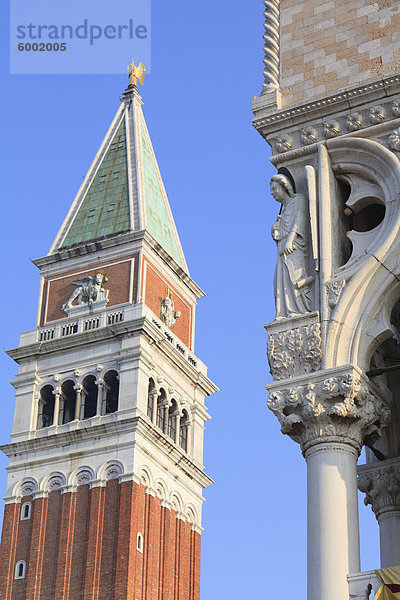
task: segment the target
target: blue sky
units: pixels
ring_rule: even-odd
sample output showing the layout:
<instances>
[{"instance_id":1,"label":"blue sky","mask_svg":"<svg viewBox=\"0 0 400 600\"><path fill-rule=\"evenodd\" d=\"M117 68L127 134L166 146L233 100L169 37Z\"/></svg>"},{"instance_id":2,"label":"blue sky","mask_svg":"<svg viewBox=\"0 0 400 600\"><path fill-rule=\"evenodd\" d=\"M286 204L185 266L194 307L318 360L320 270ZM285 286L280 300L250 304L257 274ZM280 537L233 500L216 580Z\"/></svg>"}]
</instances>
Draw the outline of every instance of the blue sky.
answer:
<instances>
[{"instance_id":1,"label":"blue sky","mask_svg":"<svg viewBox=\"0 0 400 600\"><path fill-rule=\"evenodd\" d=\"M268 192L268 182L275 169L268 163L269 147L252 127L251 97L261 91L263 12L262 0L190 0L152 0L152 70L142 90L144 112L192 277L209 294L197 306L196 353L209 367L209 375L222 390L206 402L212 417L205 430L205 470L217 483L205 491L202 549L202 600L269 596L282 600L295 588L297 597L306 597L306 467L298 446L280 433L277 419L267 410L265 385L270 378L266 357L266 335L263 324L275 318L272 283L276 249L269 233L278 208ZM8 75L7 14L0 21L4 46L1 61L2 92L0 96L2 121L1 166L2 347L17 346L19 332L35 327L39 275L29 260L46 254L119 104L119 96L127 85L126 68L130 55L121 64L121 75ZM2 357L0 441L6 444L12 426L13 388L8 384L18 369L4 353ZM361 507L363 570L379 567L378 528L370 508ZM6 457L0 456L0 488L4 494Z\"/></svg>"}]
</instances>

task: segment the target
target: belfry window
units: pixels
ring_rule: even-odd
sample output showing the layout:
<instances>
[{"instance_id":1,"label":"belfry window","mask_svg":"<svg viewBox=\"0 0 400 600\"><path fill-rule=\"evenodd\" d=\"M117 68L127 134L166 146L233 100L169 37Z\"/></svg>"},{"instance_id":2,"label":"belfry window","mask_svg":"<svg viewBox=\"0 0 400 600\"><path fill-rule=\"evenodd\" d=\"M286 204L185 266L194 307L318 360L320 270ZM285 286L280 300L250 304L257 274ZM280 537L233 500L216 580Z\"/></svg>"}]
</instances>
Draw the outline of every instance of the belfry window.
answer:
<instances>
[{"instance_id":1,"label":"belfry window","mask_svg":"<svg viewBox=\"0 0 400 600\"><path fill-rule=\"evenodd\" d=\"M23 504L21 508L21 520L29 520L31 517L31 510L32 506L31 503L27 502Z\"/></svg>"},{"instance_id":2,"label":"belfry window","mask_svg":"<svg viewBox=\"0 0 400 600\"><path fill-rule=\"evenodd\" d=\"M18 561L15 566L15 579L25 579L26 565L25 561Z\"/></svg>"},{"instance_id":3,"label":"belfry window","mask_svg":"<svg viewBox=\"0 0 400 600\"><path fill-rule=\"evenodd\" d=\"M106 387L105 396L105 414L113 413L118 410L119 386L118 373L114 370L108 371L104 377L105 387Z\"/></svg>"},{"instance_id":4,"label":"belfry window","mask_svg":"<svg viewBox=\"0 0 400 600\"><path fill-rule=\"evenodd\" d=\"M39 402L38 423L37 427L39 429L48 427L53 424L54 416L55 398L53 393L54 389L51 385L46 385L41 389L40 394Z\"/></svg>"},{"instance_id":5,"label":"belfry window","mask_svg":"<svg viewBox=\"0 0 400 600\"><path fill-rule=\"evenodd\" d=\"M75 383L71 379L63 383L61 387L61 398L60 407L59 424L65 424L75 419L76 399L76 391L74 388Z\"/></svg>"},{"instance_id":6,"label":"belfry window","mask_svg":"<svg viewBox=\"0 0 400 600\"><path fill-rule=\"evenodd\" d=\"M163 432L165 428L165 407L166 395L165 390L161 388L160 393L160 395L157 400L157 425Z\"/></svg>"},{"instance_id":7,"label":"belfry window","mask_svg":"<svg viewBox=\"0 0 400 600\"><path fill-rule=\"evenodd\" d=\"M151 421L153 420L154 402L154 398L153 398L155 394L156 393L154 380L150 378L148 388L147 409L147 415L150 419Z\"/></svg>"},{"instance_id":8,"label":"belfry window","mask_svg":"<svg viewBox=\"0 0 400 600\"><path fill-rule=\"evenodd\" d=\"M171 406L169 407L168 414L168 434L172 439L174 442L176 439L176 432L177 410L177 405L175 400L173 399L171 402Z\"/></svg>"},{"instance_id":9,"label":"belfry window","mask_svg":"<svg viewBox=\"0 0 400 600\"><path fill-rule=\"evenodd\" d=\"M83 417L84 419L92 417L96 415L97 407L97 401L98 389L96 383L96 379L94 375L88 375L83 381L83 403L84 401Z\"/></svg>"},{"instance_id":10,"label":"belfry window","mask_svg":"<svg viewBox=\"0 0 400 600\"><path fill-rule=\"evenodd\" d=\"M187 413L184 409L180 422L179 443L179 444L184 451L187 452L188 444L188 436L189 418Z\"/></svg>"}]
</instances>

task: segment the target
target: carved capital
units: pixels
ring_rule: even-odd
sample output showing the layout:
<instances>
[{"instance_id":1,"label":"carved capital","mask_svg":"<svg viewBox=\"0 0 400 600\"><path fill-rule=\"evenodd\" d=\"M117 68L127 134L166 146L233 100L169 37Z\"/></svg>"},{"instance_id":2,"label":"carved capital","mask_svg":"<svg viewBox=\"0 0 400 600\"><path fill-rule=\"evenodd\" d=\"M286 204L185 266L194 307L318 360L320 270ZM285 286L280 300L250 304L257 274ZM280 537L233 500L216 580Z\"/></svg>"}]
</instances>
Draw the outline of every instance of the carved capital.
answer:
<instances>
[{"instance_id":1,"label":"carved capital","mask_svg":"<svg viewBox=\"0 0 400 600\"><path fill-rule=\"evenodd\" d=\"M278 418L282 431L301 445L303 453L312 446L319 443L329 441L343 442L351 445L359 451L365 440L373 441L379 437L382 429L390 420L390 400L383 397L377 389L372 387L367 378L362 375L360 370L350 365L342 367L318 372L311 377L298 377L268 385L269 392L268 406Z\"/></svg>"},{"instance_id":2,"label":"carved capital","mask_svg":"<svg viewBox=\"0 0 400 600\"><path fill-rule=\"evenodd\" d=\"M320 323L311 324L283 331L269 333L267 348L268 359L272 375L275 380L285 379L293 376L316 371L320 369L322 352L321 349L321 338Z\"/></svg>"},{"instance_id":3,"label":"carved capital","mask_svg":"<svg viewBox=\"0 0 400 600\"><path fill-rule=\"evenodd\" d=\"M364 501L365 505L370 504L378 520L386 513L395 511L400 513L400 457L358 467L358 487L361 492L365 493L365 497Z\"/></svg>"}]
</instances>

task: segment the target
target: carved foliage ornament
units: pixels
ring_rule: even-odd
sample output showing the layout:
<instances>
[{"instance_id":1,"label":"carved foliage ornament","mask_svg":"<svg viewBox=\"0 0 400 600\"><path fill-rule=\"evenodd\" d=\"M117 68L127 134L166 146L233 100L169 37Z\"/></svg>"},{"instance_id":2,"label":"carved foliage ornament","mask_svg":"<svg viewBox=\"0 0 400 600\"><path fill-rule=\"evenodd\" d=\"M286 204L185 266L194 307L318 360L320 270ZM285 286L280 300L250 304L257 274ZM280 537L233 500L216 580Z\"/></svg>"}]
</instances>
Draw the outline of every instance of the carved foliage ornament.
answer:
<instances>
[{"instance_id":1,"label":"carved foliage ornament","mask_svg":"<svg viewBox=\"0 0 400 600\"><path fill-rule=\"evenodd\" d=\"M321 363L321 340L320 323L310 325L278 333L271 333L268 338L267 352L272 375L275 380L283 379L302 374L319 370Z\"/></svg>"},{"instance_id":2,"label":"carved foliage ornament","mask_svg":"<svg viewBox=\"0 0 400 600\"><path fill-rule=\"evenodd\" d=\"M295 385L282 390L271 392L267 404L277 417L281 424L282 433L288 434L293 440L301 444L303 449L314 442L329 438L344 439L360 449L363 442L366 438L375 439L379 437L381 429L390 421L390 410L386 402L380 397L373 395L365 384L361 384L359 376L348 373L342 375L329 377L314 383Z\"/></svg>"},{"instance_id":3,"label":"carved foliage ornament","mask_svg":"<svg viewBox=\"0 0 400 600\"><path fill-rule=\"evenodd\" d=\"M385 110L382 105L378 105L374 107L373 107L369 110L369 114L370 122L373 124L378 124L384 121L385 120L386 114Z\"/></svg>"},{"instance_id":4,"label":"carved foliage ornament","mask_svg":"<svg viewBox=\"0 0 400 600\"><path fill-rule=\"evenodd\" d=\"M365 505L370 504L377 517L384 512L391 510L395 510L400 511L400 471L398 466L388 466L379 464L379 466L373 466L369 472L361 473L358 478L358 487L360 491L366 494L364 501Z\"/></svg>"},{"instance_id":5,"label":"carved foliage ornament","mask_svg":"<svg viewBox=\"0 0 400 600\"><path fill-rule=\"evenodd\" d=\"M332 121L325 123L324 124L324 134L326 138L333 138L337 136L340 133L341 129L340 123L336 120L332 120Z\"/></svg>"},{"instance_id":6,"label":"carved foliage ornament","mask_svg":"<svg viewBox=\"0 0 400 600\"><path fill-rule=\"evenodd\" d=\"M282 153L291 150L293 147L293 142L292 137L286 134L281 137L277 138L276 143L276 148L278 153Z\"/></svg>"},{"instance_id":7,"label":"carved foliage ornament","mask_svg":"<svg viewBox=\"0 0 400 600\"><path fill-rule=\"evenodd\" d=\"M318 141L318 131L313 127L306 127L308 128L304 128L301 132L301 143L304 145L308 145L314 143Z\"/></svg>"},{"instance_id":8,"label":"carved foliage ornament","mask_svg":"<svg viewBox=\"0 0 400 600\"><path fill-rule=\"evenodd\" d=\"M349 115L346 120L346 124L348 131L352 132L361 129L363 123L362 122L362 118L361 114L356 112Z\"/></svg>"},{"instance_id":9,"label":"carved foliage ornament","mask_svg":"<svg viewBox=\"0 0 400 600\"><path fill-rule=\"evenodd\" d=\"M341 280L330 281L326 283L326 290L328 298L328 303L331 308L335 307L337 303L341 293L345 285L345 280L339 279Z\"/></svg>"}]
</instances>

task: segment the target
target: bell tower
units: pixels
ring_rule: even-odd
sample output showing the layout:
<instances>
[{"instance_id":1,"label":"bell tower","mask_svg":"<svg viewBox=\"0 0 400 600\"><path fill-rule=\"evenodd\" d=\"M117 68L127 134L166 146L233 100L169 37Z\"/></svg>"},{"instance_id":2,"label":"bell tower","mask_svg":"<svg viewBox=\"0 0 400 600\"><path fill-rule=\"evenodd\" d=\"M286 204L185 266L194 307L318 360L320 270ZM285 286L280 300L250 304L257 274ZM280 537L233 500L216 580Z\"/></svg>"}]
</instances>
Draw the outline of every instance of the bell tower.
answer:
<instances>
[{"instance_id":1,"label":"bell tower","mask_svg":"<svg viewBox=\"0 0 400 600\"><path fill-rule=\"evenodd\" d=\"M265 0L264 84L260 96L253 99L254 126L272 148L272 162L278 171L271 180L271 197L281 207L271 230L277 249L275 280L276 317L268 326L268 358L273 381L268 386L268 405L278 419L282 432L298 442L307 464L308 512L308 600L365 599L376 584L376 573L361 573L358 515L357 484L375 513L380 527L382 568L400 565L400 444L399 407L400 329L399 324L400 284L400 6L397 0L330 0ZM357 467L357 460L364 445L368 464Z\"/></svg>"},{"instance_id":2,"label":"bell tower","mask_svg":"<svg viewBox=\"0 0 400 600\"><path fill-rule=\"evenodd\" d=\"M130 84L121 98L121 104L48 254L34 261L40 272L41 280L37 327L21 334L20 345L7 353L18 363L15 412L11 443L1 447L9 458L8 476L0 557L0 598L11 600L199 600L202 490L212 482L202 466L204 425L209 417L203 400L218 389L207 377L207 368L194 353L195 305L204 293L190 277L142 111L142 102L136 86L137 78L143 83L144 67L130 67Z\"/></svg>"}]
</instances>

